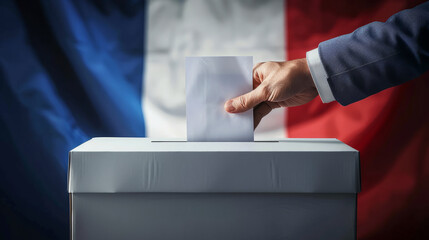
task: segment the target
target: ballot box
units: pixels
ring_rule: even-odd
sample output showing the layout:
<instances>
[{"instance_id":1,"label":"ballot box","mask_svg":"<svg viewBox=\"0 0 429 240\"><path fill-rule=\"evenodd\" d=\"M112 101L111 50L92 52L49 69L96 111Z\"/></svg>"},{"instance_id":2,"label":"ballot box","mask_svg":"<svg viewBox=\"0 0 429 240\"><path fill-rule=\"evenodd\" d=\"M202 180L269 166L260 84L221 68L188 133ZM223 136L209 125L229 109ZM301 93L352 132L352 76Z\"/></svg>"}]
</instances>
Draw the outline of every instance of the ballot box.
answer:
<instances>
[{"instance_id":1,"label":"ballot box","mask_svg":"<svg viewBox=\"0 0 429 240\"><path fill-rule=\"evenodd\" d=\"M72 150L69 155L68 188L70 203L71 238L80 240L93 239L154 239L197 240L282 239L356 239L356 207L357 194L360 190L359 152L336 139L282 139L273 141L253 142L196 142L157 140L146 138L94 138Z\"/></svg>"}]
</instances>

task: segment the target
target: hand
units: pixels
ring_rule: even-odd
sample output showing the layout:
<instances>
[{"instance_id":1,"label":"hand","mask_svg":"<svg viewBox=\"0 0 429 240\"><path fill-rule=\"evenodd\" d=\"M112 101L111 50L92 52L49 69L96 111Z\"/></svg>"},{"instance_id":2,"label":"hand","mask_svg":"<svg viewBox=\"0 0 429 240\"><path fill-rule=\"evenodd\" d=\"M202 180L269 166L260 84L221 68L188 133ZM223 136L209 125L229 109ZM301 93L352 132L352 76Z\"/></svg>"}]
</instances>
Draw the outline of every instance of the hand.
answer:
<instances>
[{"instance_id":1,"label":"hand","mask_svg":"<svg viewBox=\"0 0 429 240\"><path fill-rule=\"evenodd\" d=\"M289 107L302 105L310 101L316 97L318 93L313 81L305 58L283 62L266 62L258 63L253 69L253 89L251 92L227 101L224 106L226 111L232 113L239 113L254 108L254 127L256 128L262 118L266 115L273 109L281 107Z\"/></svg>"}]
</instances>

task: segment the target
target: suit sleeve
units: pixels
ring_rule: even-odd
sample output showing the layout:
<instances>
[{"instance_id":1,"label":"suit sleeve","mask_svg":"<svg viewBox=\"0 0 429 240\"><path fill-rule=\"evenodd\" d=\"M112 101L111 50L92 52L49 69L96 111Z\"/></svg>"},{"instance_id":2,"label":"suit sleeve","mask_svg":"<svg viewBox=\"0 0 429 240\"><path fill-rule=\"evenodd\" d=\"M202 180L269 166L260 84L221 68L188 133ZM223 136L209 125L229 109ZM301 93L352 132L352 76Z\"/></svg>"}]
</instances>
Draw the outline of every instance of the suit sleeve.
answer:
<instances>
[{"instance_id":1,"label":"suit sleeve","mask_svg":"<svg viewBox=\"0 0 429 240\"><path fill-rule=\"evenodd\" d=\"M402 11L392 16L385 22L374 22L357 29L352 33L345 35L320 43L318 49L322 63L327 74L329 85L336 100L344 106L360 100L385 89L418 77L429 69L429 1L414 8Z\"/></svg>"}]
</instances>

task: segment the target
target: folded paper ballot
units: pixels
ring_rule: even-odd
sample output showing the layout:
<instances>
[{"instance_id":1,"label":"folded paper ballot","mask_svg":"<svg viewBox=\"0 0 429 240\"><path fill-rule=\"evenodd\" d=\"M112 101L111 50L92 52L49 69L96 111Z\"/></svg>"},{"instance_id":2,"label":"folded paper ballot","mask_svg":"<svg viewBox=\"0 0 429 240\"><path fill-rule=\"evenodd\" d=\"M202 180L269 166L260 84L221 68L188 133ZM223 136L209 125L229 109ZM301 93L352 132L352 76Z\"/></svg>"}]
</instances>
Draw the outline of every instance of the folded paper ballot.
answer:
<instances>
[{"instance_id":1,"label":"folded paper ballot","mask_svg":"<svg viewBox=\"0 0 429 240\"><path fill-rule=\"evenodd\" d=\"M186 105L187 127L187 140L194 142L198 141L229 142L242 142L254 140L253 127L253 110L242 113L234 114L229 113L224 110L224 103L229 99L245 94L253 89L252 79L253 57L245 56L224 56L220 57L186 57Z\"/></svg>"}]
</instances>

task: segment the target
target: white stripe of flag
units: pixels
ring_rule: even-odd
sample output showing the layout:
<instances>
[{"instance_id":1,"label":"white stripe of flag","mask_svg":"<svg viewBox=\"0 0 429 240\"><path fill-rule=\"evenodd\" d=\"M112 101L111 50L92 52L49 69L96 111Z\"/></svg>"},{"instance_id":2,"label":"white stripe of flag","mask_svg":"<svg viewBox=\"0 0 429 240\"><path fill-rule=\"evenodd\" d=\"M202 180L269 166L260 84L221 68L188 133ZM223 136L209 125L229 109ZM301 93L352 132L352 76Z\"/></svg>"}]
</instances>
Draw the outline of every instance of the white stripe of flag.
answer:
<instances>
[{"instance_id":1,"label":"white stripe of flag","mask_svg":"<svg viewBox=\"0 0 429 240\"><path fill-rule=\"evenodd\" d=\"M148 2L148 16L146 30L146 45L145 68L143 83L142 106L146 124L146 133L148 137L186 138L185 91L185 82L184 63L185 56L253 56L255 64L262 61L285 61L285 30L284 1L275 0L269 1L212 1L190 0L185 1L173 0L153 0ZM255 133L255 140L273 139L285 136L285 116L284 109L277 109L262 121Z\"/></svg>"}]
</instances>

